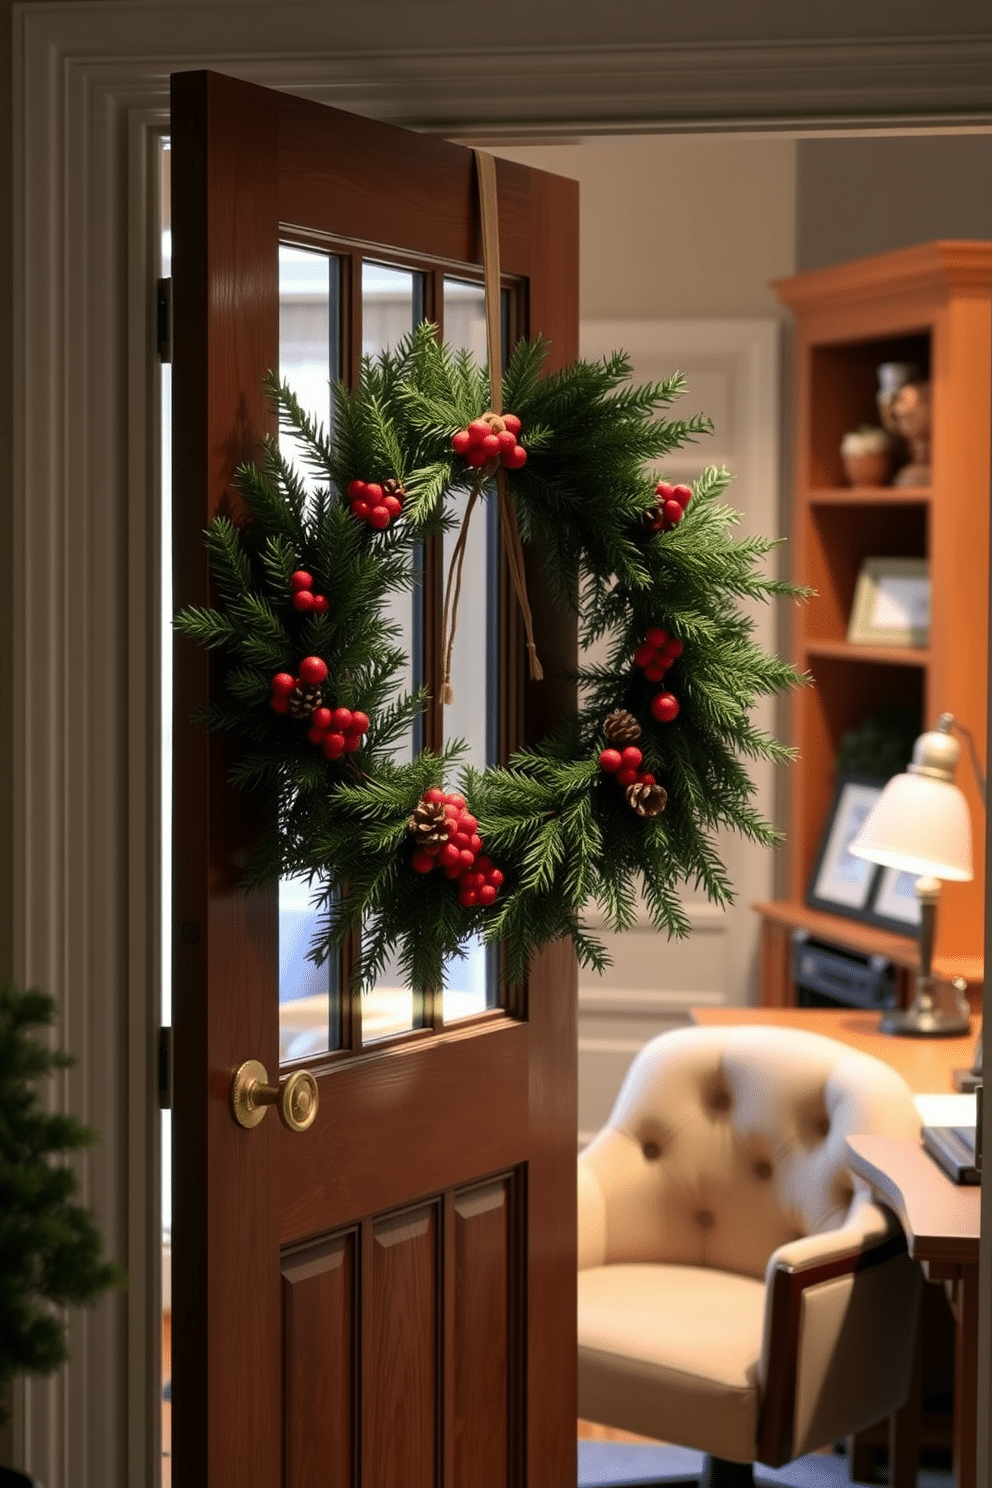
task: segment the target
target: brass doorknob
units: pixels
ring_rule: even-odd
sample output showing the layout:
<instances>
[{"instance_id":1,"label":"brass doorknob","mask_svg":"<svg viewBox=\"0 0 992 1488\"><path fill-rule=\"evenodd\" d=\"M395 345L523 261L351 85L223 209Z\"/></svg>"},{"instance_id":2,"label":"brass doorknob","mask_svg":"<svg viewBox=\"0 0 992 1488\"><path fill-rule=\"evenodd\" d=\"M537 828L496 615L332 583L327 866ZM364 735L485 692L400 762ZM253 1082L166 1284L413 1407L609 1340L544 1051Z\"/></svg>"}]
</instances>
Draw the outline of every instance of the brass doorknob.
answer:
<instances>
[{"instance_id":1,"label":"brass doorknob","mask_svg":"<svg viewBox=\"0 0 992 1488\"><path fill-rule=\"evenodd\" d=\"M247 1129L257 1126L263 1119L269 1106L276 1105L281 1121L291 1131L300 1132L309 1128L315 1119L319 1103L318 1085L312 1074L303 1070L295 1071L278 1085L269 1084L266 1068L258 1061L249 1059L237 1069L232 1079L230 1093L232 1113L238 1124Z\"/></svg>"}]
</instances>

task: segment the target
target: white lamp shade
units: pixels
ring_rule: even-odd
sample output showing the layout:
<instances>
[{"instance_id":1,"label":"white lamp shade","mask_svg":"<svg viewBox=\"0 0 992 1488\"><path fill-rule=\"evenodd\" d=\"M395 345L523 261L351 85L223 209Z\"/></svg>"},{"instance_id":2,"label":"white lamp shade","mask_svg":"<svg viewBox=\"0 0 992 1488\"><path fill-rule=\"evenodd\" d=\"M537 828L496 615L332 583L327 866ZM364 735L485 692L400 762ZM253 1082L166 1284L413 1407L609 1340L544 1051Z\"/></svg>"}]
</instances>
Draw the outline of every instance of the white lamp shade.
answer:
<instances>
[{"instance_id":1,"label":"white lamp shade","mask_svg":"<svg viewBox=\"0 0 992 1488\"><path fill-rule=\"evenodd\" d=\"M891 778L848 849L854 856L917 875L957 881L969 880L973 877L970 815L963 793L952 783L919 774L904 773Z\"/></svg>"}]
</instances>

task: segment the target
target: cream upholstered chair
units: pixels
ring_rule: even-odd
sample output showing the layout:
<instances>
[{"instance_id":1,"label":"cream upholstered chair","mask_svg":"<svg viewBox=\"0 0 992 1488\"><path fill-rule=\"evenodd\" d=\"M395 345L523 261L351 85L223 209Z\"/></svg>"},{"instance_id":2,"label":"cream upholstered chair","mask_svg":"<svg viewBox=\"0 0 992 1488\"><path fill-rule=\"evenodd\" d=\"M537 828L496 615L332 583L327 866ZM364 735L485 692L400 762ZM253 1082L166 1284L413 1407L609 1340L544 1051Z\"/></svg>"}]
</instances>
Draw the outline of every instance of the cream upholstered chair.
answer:
<instances>
[{"instance_id":1,"label":"cream upholstered chair","mask_svg":"<svg viewBox=\"0 0 992 1488\"><path fill-rule=\"evenodd\" d=\"M765 1026L678 1029L651 1040L632 1063L607 1124L578 1158L579 1241L578 1320L579 1416L704 1452L709 1483L747 1483L755 1460L775 1467L886 1417L902 1405L909 1393L921 1280L897 1222L844 1167L845 1138L852 1133L915 1136L921 1127L909 1087L889 1065L821 1035Z\"/></svg>"}]
</instances>

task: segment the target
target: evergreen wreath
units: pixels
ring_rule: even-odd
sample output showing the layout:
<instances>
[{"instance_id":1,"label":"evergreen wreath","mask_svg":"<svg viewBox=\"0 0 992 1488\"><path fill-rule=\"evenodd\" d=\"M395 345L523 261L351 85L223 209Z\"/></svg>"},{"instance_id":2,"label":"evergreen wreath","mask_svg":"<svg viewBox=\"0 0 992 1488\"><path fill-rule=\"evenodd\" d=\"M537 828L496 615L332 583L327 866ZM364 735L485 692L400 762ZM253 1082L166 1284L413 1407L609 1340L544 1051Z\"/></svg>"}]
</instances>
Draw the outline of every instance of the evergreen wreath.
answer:
<instances>
[{"instance_id":1,"label":"evergreen wreath","mask_svg":"<svg viewBox=\"0 0 992 1488\"><path fill-rule=\"evenodd\" d=\"M360 929L359 986L370 987L394 953L403 976L419 991L442 987L446 963L474 934L503 947L505 975L519 981L536 947L569 936L581 963L600 970L609 963L605 948L581 921L584 905L598 904L610 929L625 930L638 918L638 886L655 929L680 937L689 931L678 888L688 880L721 905L734 897L711 834L725 826L764 846L779 839L750 801L754 789L743 760L787 761L792 752L750 722L754 702L800 680L792 666L760 649L738 601L802 593L760 569L775 540L732 535L740 514L719 500L730 478L726 469L706 468L691 487L660 482L648 467L712 427L706 418L667 421L659 414L685 390L681 376L633 387L629 359L621 353L545 375L546 343L520 342L501 380L503 415L491 412L489 374L467 353L446 349L426 322L393 350L364 361L358 387L335 386L332 432L315 425L288 387L270 374L266 389L319 484L313 490L272 438L235 477L248 519L215 518L206 535L217 604L184 609L175 619L179 632L222 656L222 693L198 714L205 726L233 731L240 743L231 783L275 792L279 809L246 874L249 887L288 874L309 876L321 912L311 954L318 961ZM560 604L578 613L581 644L605 641L606 659L578 671L580 706L558 733L483 771L459 766L460 741L401 763L395 755L430 699L399 686L406 662L403 638L384 612L390 592L415 585L422 542L454 524L449 498L501 499L524 544L540 539L548 582Z\"/></svg>"}]
</instances>

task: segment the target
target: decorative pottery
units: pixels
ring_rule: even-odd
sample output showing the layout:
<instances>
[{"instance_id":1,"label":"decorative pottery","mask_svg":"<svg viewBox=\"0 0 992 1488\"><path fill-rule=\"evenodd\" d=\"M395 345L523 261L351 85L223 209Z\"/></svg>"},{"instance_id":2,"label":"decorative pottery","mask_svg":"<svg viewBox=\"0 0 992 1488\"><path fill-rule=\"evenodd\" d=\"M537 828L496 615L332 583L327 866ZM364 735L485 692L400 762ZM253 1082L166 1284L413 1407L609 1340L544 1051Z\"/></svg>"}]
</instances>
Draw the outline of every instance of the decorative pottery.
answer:
<instances>
[{"instance_id":1,"label":"decorative pottery","mask_svg":"<svg viewBox=\"0 0 992 1488\"><path fill-rule=\"evenodd\" d=\"M893 440L884 429L864 425L857 430L845 434L841 442L840 451L845 474L852 486L882 486L889 483L893 464Z\"/></svg>"}]
</instances>

